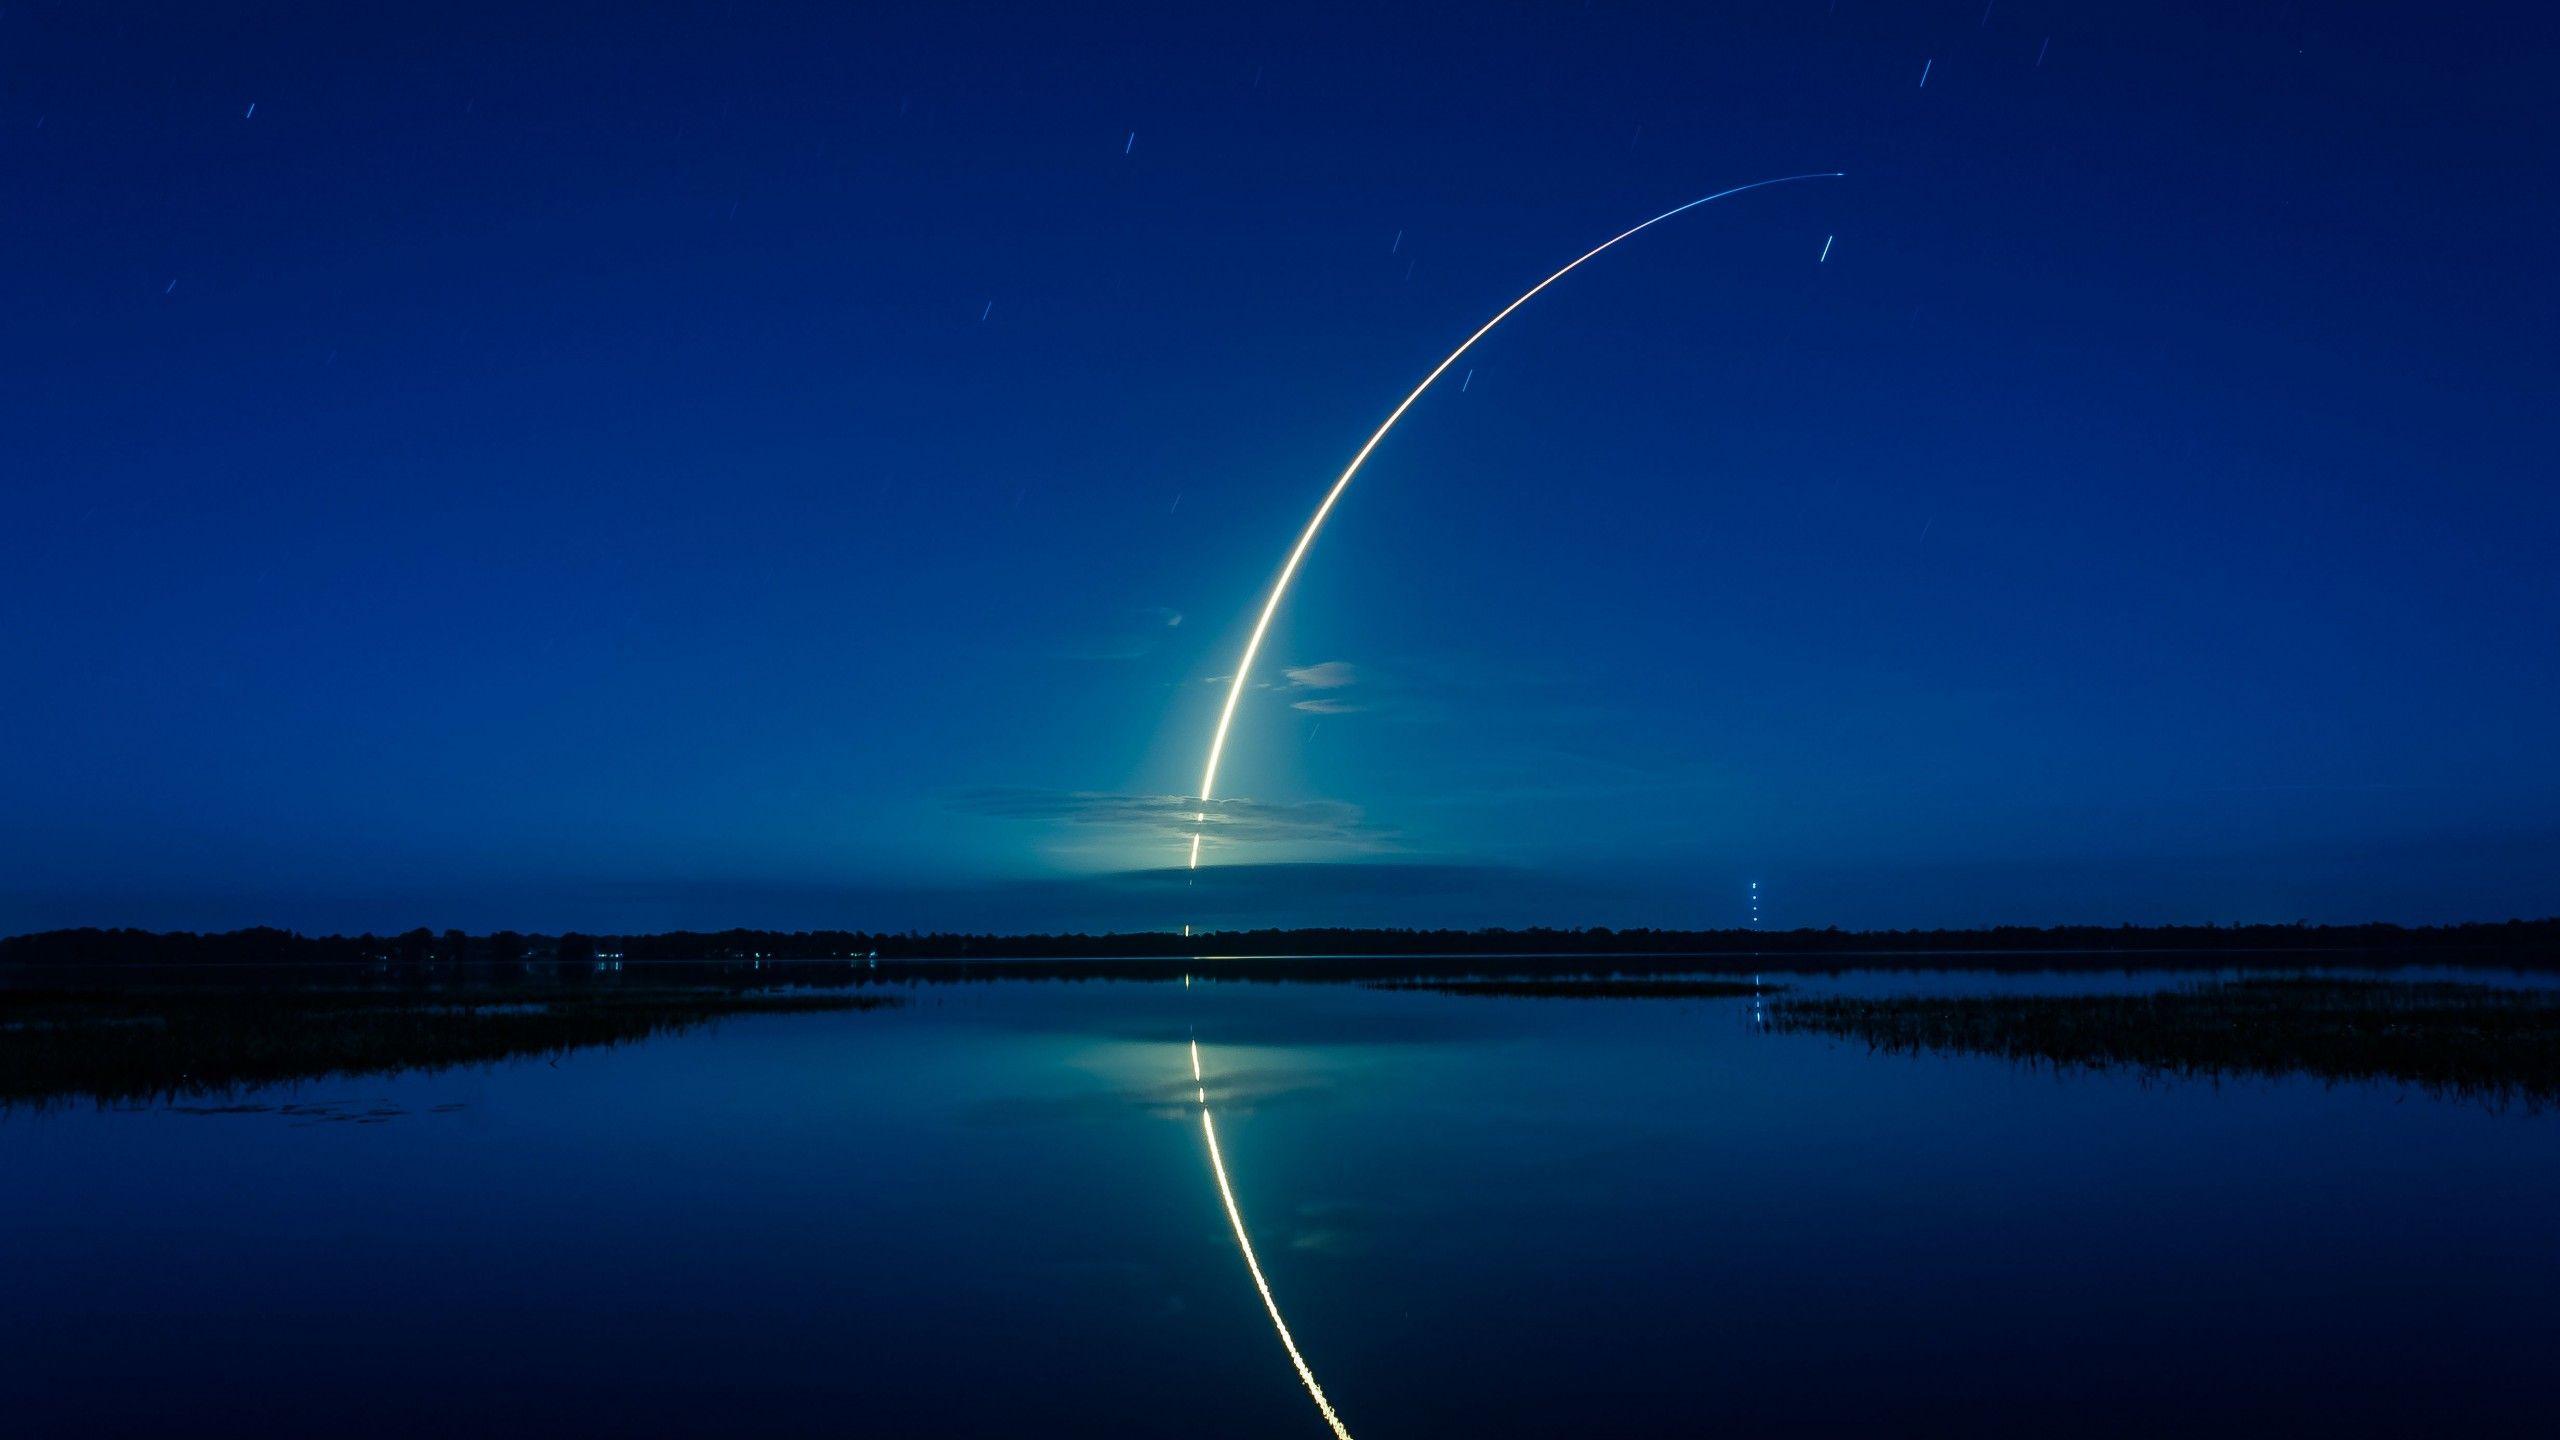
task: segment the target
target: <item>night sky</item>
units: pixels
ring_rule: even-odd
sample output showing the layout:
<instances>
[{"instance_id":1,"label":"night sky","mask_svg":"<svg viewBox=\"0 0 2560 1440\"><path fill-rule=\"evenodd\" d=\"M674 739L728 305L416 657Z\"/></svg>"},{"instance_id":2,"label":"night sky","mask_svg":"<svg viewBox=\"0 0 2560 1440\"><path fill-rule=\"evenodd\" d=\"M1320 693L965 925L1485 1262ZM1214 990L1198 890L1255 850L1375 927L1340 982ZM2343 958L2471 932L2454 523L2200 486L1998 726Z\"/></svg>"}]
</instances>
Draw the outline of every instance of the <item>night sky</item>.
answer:
<instances>
[{"instance_id":1,"label":"night sky","mask_svg":"<svg viewBox=\"0 0 2560 1440\"><path fill-rule=\"evenodd\" d=\"M2046 3L1233 7L10 4L0 14L0 485L0 926L627 929L740 924L1024 929L1322 923L1738 924L1757 880L1768 925L2497 918L2560 912L2560 491L2554 491L2560 25L2545 6ZM1237 797L1190 885L1179 815L1254 605L1324 485L1421 372L1522 288L1627 224L1728 185L1834 168L1848 177L1738 196L1645 232L1535 300L1417 407L1352 488L1301 576L1241 710L1221 789Z\"/></svg>"}]
</instances>

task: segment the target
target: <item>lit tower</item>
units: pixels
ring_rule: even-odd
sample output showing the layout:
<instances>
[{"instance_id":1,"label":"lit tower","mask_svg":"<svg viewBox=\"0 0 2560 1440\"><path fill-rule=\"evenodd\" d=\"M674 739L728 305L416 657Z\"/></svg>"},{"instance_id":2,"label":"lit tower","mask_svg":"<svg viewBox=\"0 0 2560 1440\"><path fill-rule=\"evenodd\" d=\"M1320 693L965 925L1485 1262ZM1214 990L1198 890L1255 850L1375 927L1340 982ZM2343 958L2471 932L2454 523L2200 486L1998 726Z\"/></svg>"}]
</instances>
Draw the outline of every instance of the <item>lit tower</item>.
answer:
<instances>
[{"instance_id":1,"label":"lit tower","mask_svg":"<svg viewBox=\"0 0 2560 1440\"><path fill-rule=\"evenodd\" d=\"M1760 883L1754 880L1749 887L1749 925L1756 930L1760 923Z\"/></svg>"}]
</instances>

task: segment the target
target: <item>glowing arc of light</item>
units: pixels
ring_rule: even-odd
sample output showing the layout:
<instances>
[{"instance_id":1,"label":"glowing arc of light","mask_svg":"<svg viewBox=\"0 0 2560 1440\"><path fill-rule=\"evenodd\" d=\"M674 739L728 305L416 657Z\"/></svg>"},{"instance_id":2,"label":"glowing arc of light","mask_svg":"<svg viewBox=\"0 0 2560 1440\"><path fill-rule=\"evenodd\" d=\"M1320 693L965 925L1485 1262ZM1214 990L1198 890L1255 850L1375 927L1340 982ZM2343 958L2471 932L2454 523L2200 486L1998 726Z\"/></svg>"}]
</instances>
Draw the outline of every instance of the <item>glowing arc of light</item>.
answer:
<instances>
[{"instance_id":1,"label":"glowing arc of light","mask_svg":"<svg viewBox=\"0 0 2560 1440\"><path fill-rule=\"evenodd\" d=\"M1329 1401L1290 1333L1253 1249L1224 1165L1206 1098L1196 1039L1190 1042L1190 1057L1208 1151L1224 1206L1241 1253L1280 1340L1298 1376L1337 1440L1352 1440L1352 1436Z\"/></svg>"},{"instance_id":2,"label":"glowing arc of light","mask_svg":"<svg viewBox=\"0 0 2560 1440\"><path fill-rule=\"evenodd\" d=\"M1606 240L1557 270L1501 309L1432 369L1379 425L1329 489L1289 553L1263 605L1236 668L1211 741L1199 793L1202 807L1194 823L1204 825L1222 756L1247 678L1287 590L1332 509L1375 449L1423 394L1482 338L1535 296L1591 259L1640 232L1687 211L1744 192L1803 180L1844 177L1845 172L1814 172L1760 181L1720 191L1662 212ZM1198 869L1202 835L1197 829L1191 839L1188 869Z\"/></svg>"}]
</instances>

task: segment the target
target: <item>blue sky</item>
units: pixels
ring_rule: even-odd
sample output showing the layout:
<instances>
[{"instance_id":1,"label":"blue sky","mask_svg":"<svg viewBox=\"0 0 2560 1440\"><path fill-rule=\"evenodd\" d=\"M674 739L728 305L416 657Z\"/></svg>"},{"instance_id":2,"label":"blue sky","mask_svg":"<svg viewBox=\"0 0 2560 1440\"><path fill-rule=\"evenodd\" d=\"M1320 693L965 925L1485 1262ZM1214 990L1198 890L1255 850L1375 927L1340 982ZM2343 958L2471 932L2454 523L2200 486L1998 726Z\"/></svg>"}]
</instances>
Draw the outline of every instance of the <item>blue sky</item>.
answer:
<instances>
[{"instance_id":1,"label":"blue sky","mask_svg":"<svg viewBox=\"0 0 2560 1440\"><path fill-rule=\"evenodd\" d=\"M1329 923L1734 923L1756 878L1772 924L2491 918L2560 911L2560 596L2554 554L2553 19L2533 7L1808 4L1741 6L1130 8L459 7L428 17L345 6L10 6L0 23L8 511L0 557L0 925L1058 927ZM1849 178L1740 196L1646 232L1538 298L1416 409L1358 480L1303 572L1239 715L1206 879L1168 878L1224 676L1295 527L1371 426L1450 345L1546 271L1634 221L1712 189L1817 168Z\"/></svg>"}]
</instances>

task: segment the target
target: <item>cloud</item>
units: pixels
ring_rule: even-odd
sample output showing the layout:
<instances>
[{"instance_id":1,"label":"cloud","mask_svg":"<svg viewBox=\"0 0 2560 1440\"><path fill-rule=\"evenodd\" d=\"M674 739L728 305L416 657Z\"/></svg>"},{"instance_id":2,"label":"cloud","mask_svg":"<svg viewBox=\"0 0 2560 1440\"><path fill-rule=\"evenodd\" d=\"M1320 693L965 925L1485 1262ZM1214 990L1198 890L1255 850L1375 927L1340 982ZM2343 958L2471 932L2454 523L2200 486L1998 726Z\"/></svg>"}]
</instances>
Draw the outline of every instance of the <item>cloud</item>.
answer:
<instances>
[{"instance_id":1,"label":"cloud","mask_svg":"<svg viewBox=\"0 0 2560 1440\"><path fill-rule=\"evenodd\" d=\"M1188 795L1045 790L1025 787L993 787L963 792L950 799L954 809L991 818L1106 827L1136 836L1172 841L1203 832L1223 842L1325 843L1373 850L1385 847L1387 834L1366 824L1358 807L1335 801L1266 802L1242 798L1199 799Z\"/></svg>"},{"instance_id":2,"label":"cloud","mask_svg":"<svg viewBox=\"0 0 2560 1440\"><path fill-rule=\"evenodd\" d=\"M1354 666L1345 661L1327 661L1308 666L1285 669L1283 673L1290 683L1301 688L1320 689L1333 689L1345 687L1355 683L1357 676Z\"/></svg>"},{"instance_id":3,"label":"cloud","mask_svg":"<svg viewBox=\"0 0 2560 1440\"><path fill-rule=\"evenodd\" d=\"M1343 689L1356 683L1359 677L1355 667L1348 662L1336 660L1283 670L1287 689L1330 691ZM1368 707L1334 696L1326 695L1302 698L1292 702L1292 709L1317 715L1342 715L1356 713Z\"/></svg>"}]
</instances>

